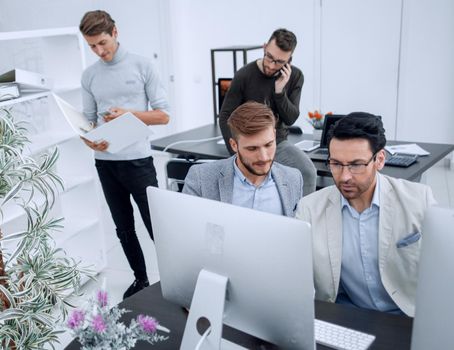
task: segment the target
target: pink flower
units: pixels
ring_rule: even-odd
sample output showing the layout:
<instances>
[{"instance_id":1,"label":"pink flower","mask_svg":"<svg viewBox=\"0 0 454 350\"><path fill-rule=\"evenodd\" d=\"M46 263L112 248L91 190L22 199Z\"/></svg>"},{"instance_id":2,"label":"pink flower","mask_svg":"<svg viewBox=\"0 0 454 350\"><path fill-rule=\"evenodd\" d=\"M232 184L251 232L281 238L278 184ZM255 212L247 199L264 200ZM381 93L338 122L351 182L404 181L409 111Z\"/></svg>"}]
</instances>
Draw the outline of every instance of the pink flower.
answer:
<instances>
[{"instance_id":1,"label":"pink flower","mask_svg":"<svg viewBox=\"0 0 454 350\"><path fill-rule=\"evenodd\" d=\"M107 328L101 314L100 316L99 314L95 316L94 317L92 321L92 326L95 332L99 333L103 333L106 329Z\"/></svg>"},{"instance_id":2,"label":"pink flower","mask_svg":"<svg viewBox=\"0 0 454 350\"><path fill-rule=\"evenodd\" d=\"M83 322L85 318L85 315L83 311L77 309L73 311L69 319L68 320L67 325L70 329L74 329L79 327Z\"/></svg>"},{"instance_id":3,"label":"pink flower","mask_svg":"<svg viewBox=\"0 0 454 350\"><path fill-rule=\"evenodd\" d=\"M144 315L143 316L142 314L137 317L137 321L138 323L145 332L150 333L154 333L156 330L159 323L158 322L158 321L151 317Z\"/></svg>"},{"instance_id":4,"label":"pink flower","mask_svg":"<svg viewBox=\"0 0 454 350\"><path fill-rule=\"evenodd\" d=\"M108 300L108 296L106 291L100 290L97 294L97 299L100 306L103 307L107 306Z\"/></svg>"}]
</instances>

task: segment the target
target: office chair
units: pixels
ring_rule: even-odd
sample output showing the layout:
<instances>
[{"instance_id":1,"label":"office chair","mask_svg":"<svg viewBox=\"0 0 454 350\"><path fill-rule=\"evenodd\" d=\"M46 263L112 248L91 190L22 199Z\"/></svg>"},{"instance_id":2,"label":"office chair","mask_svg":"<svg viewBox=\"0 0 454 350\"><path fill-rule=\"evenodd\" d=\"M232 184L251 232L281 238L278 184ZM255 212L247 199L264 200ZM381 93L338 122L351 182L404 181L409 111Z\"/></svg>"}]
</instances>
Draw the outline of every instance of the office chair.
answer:
<instances>
[{"instance_id":1,"label":"office chair","mask_svg":"<svg viewBox=\"0 0 454 350\"><path fill-rule=\"evenodd\" d=\"M215 160L207 159L192 159L172 158L167 162L165 167L166 185L167 189L172 191L181 192L183 188L185 179L190 167L197 164L200 164Z\"/></svg>"}]
</instances>

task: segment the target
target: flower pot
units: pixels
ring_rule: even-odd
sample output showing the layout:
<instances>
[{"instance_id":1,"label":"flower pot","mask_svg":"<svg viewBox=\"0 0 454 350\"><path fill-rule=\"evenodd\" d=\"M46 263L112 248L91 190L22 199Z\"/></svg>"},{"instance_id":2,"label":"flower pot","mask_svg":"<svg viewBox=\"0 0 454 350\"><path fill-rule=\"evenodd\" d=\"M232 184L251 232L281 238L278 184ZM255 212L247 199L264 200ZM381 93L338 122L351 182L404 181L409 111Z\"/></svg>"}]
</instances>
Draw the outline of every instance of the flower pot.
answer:
<instances>
[{"instance_id":1,"label":"flower pot","mask_svg":"<svg viewBox=\"0 0 454 350\"><path fill-rule=\"evenodd\" d=\"M313 132L313 140L318 141L322 140L321 139L322 131L322 129L314 129Z\"/></svg>"}]
</instances>

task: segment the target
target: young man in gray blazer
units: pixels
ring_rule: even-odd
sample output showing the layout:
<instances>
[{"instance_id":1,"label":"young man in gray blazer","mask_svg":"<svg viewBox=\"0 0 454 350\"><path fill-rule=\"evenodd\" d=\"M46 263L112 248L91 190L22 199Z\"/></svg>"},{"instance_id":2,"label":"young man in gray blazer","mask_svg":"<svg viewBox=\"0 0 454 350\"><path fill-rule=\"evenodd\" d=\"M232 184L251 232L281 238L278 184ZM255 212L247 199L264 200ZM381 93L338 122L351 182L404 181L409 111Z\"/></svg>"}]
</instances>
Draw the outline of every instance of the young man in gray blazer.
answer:
<instances>
[{"instance_id":1,"label":"young man in gray blazer","mask_svg":"<svg viewBox=\"0 0 454 350\"><path fill-rule=\"evenodd\" d=\"M276 120L271 109L265 105L255 102L247 102L237 108L231 115L228 122L232 135L228 142L236 154L228 159L192 166L186 178L183 193L194 195L276 214L293 217L296 205L303 194L303 181L301 173L297 170L274 162L276 150Z\"/></svg>"},{"instance_id":2,"label":"young man in gray blazer","mask_svg":"<svg viewBox=\"0 0 454 350\"><path fill-rule=\"evenodd\" d=\"M378 117L365 113L352 113L339 121L332 127L328 135L329 149L328 163L336 186L331 186L305 197L299 202L296 217L312 224L313 244L314 278L317 299L327 301L350 304L359 307L388 312L402 312L410 316L414 315L418 265L421 243L421 227L425 209L436 203L428 186L382 175L378 172L384 167L386 140L382 123Z\"/></svg>"}]
</instances>

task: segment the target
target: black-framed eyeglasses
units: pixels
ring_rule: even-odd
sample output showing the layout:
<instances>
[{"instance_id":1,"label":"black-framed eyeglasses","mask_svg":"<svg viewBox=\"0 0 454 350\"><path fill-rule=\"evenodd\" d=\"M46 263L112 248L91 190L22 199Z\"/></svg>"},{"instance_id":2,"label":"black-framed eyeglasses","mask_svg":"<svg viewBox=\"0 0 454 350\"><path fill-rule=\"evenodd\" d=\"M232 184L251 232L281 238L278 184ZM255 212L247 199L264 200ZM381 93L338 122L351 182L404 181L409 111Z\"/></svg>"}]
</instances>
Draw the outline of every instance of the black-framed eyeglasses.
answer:
<instances>
[{"instance_id":1,"label":"black-framed eyeglasses","mask_svg":"<svg viewBox=\"0 0 454 350\"><path fill-rule=\"evenodd\" d=\"M372 157L366 163L362 163L344 164L334 161L331 161L329 158L327 161L327 165L332 174L340 174L343 170L344 167L348 167L347 168L351 174L360 174L364 173L367 167L371 162L376 160L376 157L377 153L376 153L372 155Z\"/></svg>"},{"instance_id":2,"label":"black-framed eyeglasses","mask_svg":"<svg viewBox=\"0 0 454 350\"><path fill-rule=\"evenodd\" d=\"M265 50L264 58L270 63L274 63L278 65L284 65L288 62L287 60L275 59L271 54L266 51Z\"/></svg>"}]
</instances>

